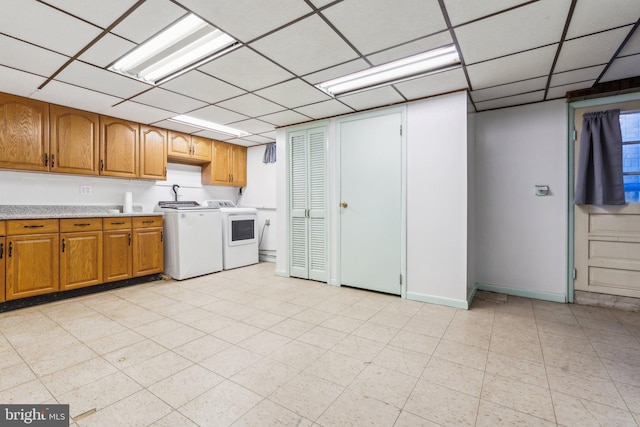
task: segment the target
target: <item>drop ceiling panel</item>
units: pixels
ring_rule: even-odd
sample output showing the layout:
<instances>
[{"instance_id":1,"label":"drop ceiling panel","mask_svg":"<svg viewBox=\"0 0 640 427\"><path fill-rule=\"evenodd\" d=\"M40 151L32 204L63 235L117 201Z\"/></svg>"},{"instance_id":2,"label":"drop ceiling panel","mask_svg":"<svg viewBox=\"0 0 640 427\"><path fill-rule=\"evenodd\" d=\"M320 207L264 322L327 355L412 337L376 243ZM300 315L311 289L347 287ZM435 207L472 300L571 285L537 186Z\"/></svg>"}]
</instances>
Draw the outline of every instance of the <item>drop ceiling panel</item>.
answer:
<instances>
[{"instance_id":1,"label":"drop ceiling panel","mask_svg":"<svg viewBox=\"0 0 640 427\"><path fill-rule=\"evenodd\" d=\"M149 124L164 120L173 116L173 112L166 111L130 101L126 101L115 106L104 109L99 113L103 114L145 124Z\"/></svg>"},{"instance_id":2,"label":"drop ceiling panel","mask_svg":"<svg viewBox=\"0 0 640 427\"><path fill-rule=\"evenodd\" d=\"M640 55L634 55L621 58L619 58L614 61L601 80L603 82L611 81L625 78L638 76L638 70L640 70Z\"/></svg>"},{"instance_id":3,"label":"drop ceiling panel","mask_svg":"<svg viewBox=\"0 0 640 427\"><path fill-rule=\"evenodd\" d=\"M207 105L207 103L160 88L154 88L131 99L132 101L173 112L176 113L183 114L193 110L201 108Z\"/></svg>"},{"instance_id":4,"label":"drop ceiling panel","mask_svg":"<svg viewBox=\"0 0 640 427\"><path fill-rule=\"evenodd\" d=\"M286 108L252 94L246 94L241 96L218 103L217 105L230 110L243 113L250 116L259 116L272 113L283 110Z\"/></svg>"},{"instance_id":5,"label":"drop ceiling panel","mask_svg":"<svg viewBox=\"0 0 640 427\"><path fill-rule=\"evenodd\" d=\"M136 3L136 0L120 0L98 1L74 0L45 0L45 2L65 11L73 15L88 21L103 28L107 27L111 24Z\"/></svg>"},{"instance_id":6,"label":"drop ceiling panel","mask_svg":"<svg viewBox=\"0 0 640 427\"><path fill-rule=\"evenodd\" d=\"M51 81L42 89L33 94L33 98L52 103L98 113L109 108L122 100L122 99L64 83L56 81Z\"/></svg>"},{"instance_id":7,"label":"drop ceiling panel","mask_svg":"<svg viewBox=\"0 0 640 427\"><path fill-rule=\"evenodd\" d=\"M628 56L628 55L640 53L640 31L636 30L618 56Z\"/></svg>"},{"instance_id":8,"label":"drop ceiling panel","mask_svg":"<svg viewBox=\"0 0 640 427\"><path fill-rule=\"evenodd\" d=\"M232 138L234 138L233 136L226 134L216 132L207 130L198 130L192 134L195 135L220 141L227 141Z\"/></svg>"},{"instance_id":9,"label":"drop ceiling panel","mask_svg":"<svg viewBox=\"0 0 640 427\"><path fill-rule=\"evenodd\" d=\"M48 76L53 73L70 58L38 47L27 43L22 42L16 39L0 35L0 65L2 65L43 76Z\"/></svg>"},{"instance_id":10,"label":"drop ceiling panel","mask_svg":"<svg viewBox=\"0 0 640 427\"><path fill-rule=\"evenodd\" d=\"M311 2L315 7L320 8L321 8L335 1L336 0L311 0Z\"/></svg>"},{"instance_id":11,"label":"drop ceiling panel","mask_svg":"<svg viewBox=\"0 0 640 427\"><path fill-rule=\"evenodd\" d=\"M553 75L550 84L552 86L557 86L592 80L595 80L601 73L604 68L604 64L599 66L589 67L575 70L557 73Z\"/></svg>"},{"instance_id":12,"label":"drop ceiling panel","mask_svg":"<svg viewBox=\"0 0 640 427\"><path fill-rule=\"evenodd\" d=\"M249 48L243 47L214 60L200 67L199 70L228 83L235 85L248 91L252 91L290 79L293 75Z\"/></svg>"},{"instance_id":13,"label":"drop ceiling panel","mask_svg":"<svg viewBox=\"0 0 640 427\"><path fill-rule=\"evenodd\" d=\"M384 0L351 0L340 2L326 9L322 12L341 33L363 54L368 54L438 32L447 28L437 0L405 0L400 3Z\"/></svg>"},{"instance_id":14,"label":"drop ceiling panel","mask_svg":"<svg viewBox=\"0 0 640 427\"><path fill-rule=\"evenodd\" d=\"M230 35L239 40L246 43L259 36L312 12L312 10L305 2L297 0L242 1L234 0L217 0L214 7L209 0L179 0L179 2Z\"/></svg>"},{"instance_id":15,"label":"drop ceiling panel","mask_svg":"<svg viewBox=\"0 0 640 427\"><path fill-rule=\"evenodd\" d=\"M161 120L152 124L155 126L184 133L191 134L202 130L199 128L178 123L167 120Z\"/></svg>"},{"instance_id":16,"label":"drop ceiling panel","mask_svg":"<svg viewBox=\"0 0 640 427\"><path fill-rule=\"evenodd\" d=\"M250 46L269 57L287 69L298 75L303 75L333 66L356 58L356 54L319 16L312 16L259 40Z\"/></svg>"},{"instance_id":17,"label":"drop ceiling panel","mask_svg":"<svg viewBox=\"0 0 640 427\"><path fill-rule=\"evenodd\" d=\"M571 0L540 0L540 1L499 15L456 28L455 30L466 64L472 64L482 61L558 42L561 37Z\"/></svg>"},{"instance_id":18,"label":"drop ceiling panel","mask_svg":"<svg viewBox=\"0 0 640 427\"><path fill-rule=\"evenodd\" d=\"M604 2L601 0L579 0L573 14L566 38L568 39L634 23L640 18L640 2L633 0L608 0Z\"/></svg>"},{"instance_id":19,"label":"drop ceiling panel","mask_svg":"<svg viewBox=\"0 0 640 427\"><path fill-rule=\"evenodd\" d=\"M0 32L69 56L73 56L98 35L101 31L98 27L91 25L72 17L49 6L35 1L13 0L3 0L2 5L3 11L0 15Z\"/></svg>"},{"instance_id":20,"label":"drop ceiling panel","mask_svg":"<svg viewBox=\"0 0 640 427\"><path fill-rule=\"evenodd\" d=\"M627 27L566 41L563 45L555 69L556 72L608 63L621 43L629 32Z\"/></svg>"},{"instance_id":21,"label":"drop ceiling panel","mask_svg":"<svg viewBox=\"0 0 640 427\"><path fill-rule=\"evenodd\" d=\"M565 98L567 92L575 90L586 89L590 88L596 80L592 80L590 81L582 82L565 85L558 86L554 87L550 87L547 95L547 99Z\"/></svg>"},{"instance_id":22,"label":"drop ceiling panel","mask_svg":"<svg viewBox=\"0 0 640 427\"><path fill-rule=\"evenodd\" d=\"M433 36L424 38L413 42L407 43L397 47L385 50L378 53L367 56L367 59L374 65L378 65L404 58L453 43L450 32L449 31L445 31Z\"/></svg>"},{"instance_id":23,"label":"drop ceiling panel","mask_svg":"<svg viewBox=\"0 0 640 427\"><path fill-rule=\"evenodd\" d=\"M228 142L237 145L246 146L244 147L249 147L257 145L257 144L252 142L245 139L235 138L226 140Z\"/></svg>"},{"instance_id":24,"label":"drop ceiling panel","mask_svg":"<svg viewBox=\"0 0 640 427\"><path fill-rule=\"evenodd\" d=\"M539 78L531 79L519 82L492 87L472 92L471 95L474 102L480 102L503 97L516 95L528 92L536 91L545 89L547 80L547 77L541 77Z\"/></svg>"},{"instance_id":25,"label":"drop ceiling panel","mask_svg":"<svg viewBox=\"0 0 640 427\"><path fill-rule=\"evenodd\" d=\"M505 107L509 106L518 105L542 101L544 96L544 91L535 92L524 94L482 102L476 103L476 107L478 111Z\"/></svg>"},{"instance_id":26,"label":"drop ceiling panel","mask_svg":"<svg viewBox=\"0 0 640 427\"><path fill-rule=\"evenodd\" d=\"M462 89L467 89L467 80L461 67L453 70L439 73L419 78L396 84L395 86L408 100L437 95L435 94L445 93Z\"/></svg>"},{"instance_id":27,"label":"drop ceiling panel","mask_svg":"<svg viewBox=\"0 0 640 427\"><path fill-rule=\"evenodd\" d=\"M137 46L135 44L110 33L104 36L95 44L80 56L79 59L102 68L104 68L111 64Z\"/></svg>"},{"instance_id":28,"label":"drop ceiling panel","mask_svg":"<svg viewBox=\"0 0 640 427\"><path fill-rule=\"evenodd\" d=\"M247 119L248 117L244 115L230 111L226 109L215 106L208 106L191 112L187 115L220 124L226 125L230 123Z\"/></svg>"},{"instance_id":29,"label":"drop ceiling panel","mask_svg":"<svg viewBox=\"0 0 640 427\"><path fill-rule=\"evenodd\" d=\"M477 90L489 87L548 75L557 49L557 45L553 45L476 64L467 67L467 69L473 89Z\"/></svg>"},{"instance_id":30,"label":"drop ceiling panel","mask_svg":"<svg viewBox=\"0 0 640 427\"><path fill-rule=\"evenodd\" d=\"M314 103L330 99L330 96L311 85L299 79L295 79L255 92L256 94L286 107L291 108Z\"/></svg>"},{"instance_id":31,"label":"drop ceiling panel","mask_svg":"<svg viewBox=\"0 0 640 427\"><path fill-rule=\"evenodd\" d=\"M290 110L284 111L259 117L260 120L270 123L277 126L284 126L297 123L305 122L310 120L310 118L294 111Z\"/></svg>"},{"instance_id":32,"label":"drop ceiling panel","mask_svg":"<svg viewBox=\"0 0 640 427\"><path fill-rule=\"evenodd\" d=\"M452 25L456 26L463 23L490 15L527 2L530 0L512 0L490 1L447 0L443 0L450 18Z\"/></svg>"},{"instance_id":33,"label":"drop ceiling panel","mask_svg":"<svg viewBox=\"0 0 640 427\"><path fill-rule=\"evenodd\" d=\"M295 110L304 115L317 119L329 117L353 112L354 110L347 106L335 100L330 100L298 108Z\"/></svg>"},{"instance_id":34,"label":"drop ceiling panel","mask_svg":"<svg viewBox=\"0 0 640 427\"><path fill-rule=\"evenodd\" d=\"M391 86L383 87L347 96L340 97L340 101L346 104L355 110L361 110L403 102L404 98Z\"/></svg>"},{"instance_id":35,"label":"drop ceiling panel","mask_svg":"<svg viewBox=\"0 0 640 427\"><path fill-rule=\"evenodd\" d=\"M274 130L275 126L257 119L250 119L231 124L230 126L234 128L248 132L252 134L257 134Z\"/></svg>"},{"instance_id":36,"label":"drop ceiling panel","mask_svg":"<svg viewBox=\"0 0 640 427\"><path fill-rule=\"evenodd\" d=\"M243 90L214 78L209 75L197 70L193 70L167 82L161 87L210 103L214 103L243 94Z\"/></svg>"},{"instance_id":37,"label":"drop ceiling panel","mask_svg":"<svg viewBox=\"0 0 640 427\"><path fill-rule=\"evenodd\" d=\"M268 138L261 135L251 135L240 139L256 144L264 144L268 143L275 142L273 138Z\"/></svg>"},{"instance_id":38,"label":"drop ceiling panel","mask_svg":"<svg viewBox=\"0 0 640 427\"><path fill-rule=\"evenodd\" d=\"M151 86L133 79L83 63L75 60L56 77L57 80L107 94L123 98L128 98L150 88Z\"/></svg>"},{"instance_id":39,"label":"drop ceiling panel","mask_svg":"<svg viewBox=\"0 0 640 427\"><path fill-rule=\"evenodd\" d=\"M357 59L321 71L309 74L304 76L304 80L312 84L316 84L363 70L370 67L368 63L362 59Z\"/></svg>"},{"instance_id":40,"label":"drop ceiling panel","mask_svg":"<svg viewBox=\"0 0 640 427\"><path fill-rule=\"evenodd\" d=\"M147 0L130 15L115 27L112 32L136 43L141 43L157 33L187 13L184 9L176 5L169 0Z\"/></svg>"},{"instance_id":41,"label":"drop ceiling panel","mask_svg":"<svg viewBox=\"0 0 640 427\"><path fill-rule=\"evenodd\" d=\"M37 90L37 89L45 80L45 78L40 76L5 67L0 65L0 86L0 91L21 96L27 97Z\"/></svg>"}]
</instances>

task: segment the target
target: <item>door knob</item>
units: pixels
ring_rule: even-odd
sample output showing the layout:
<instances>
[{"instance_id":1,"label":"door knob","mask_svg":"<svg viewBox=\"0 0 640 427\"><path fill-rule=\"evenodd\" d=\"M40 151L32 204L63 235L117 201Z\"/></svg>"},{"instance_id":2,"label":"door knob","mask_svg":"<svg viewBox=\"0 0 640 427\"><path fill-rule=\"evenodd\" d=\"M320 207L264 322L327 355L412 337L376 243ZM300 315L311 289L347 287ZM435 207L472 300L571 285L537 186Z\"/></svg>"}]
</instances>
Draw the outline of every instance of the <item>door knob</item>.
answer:
<instances>
[{"instance_id":1,"label":"door knob","mask_svg":"<svg viewBox=\"0 0 640 427\"><path fill-rule=\"evenodd\" d=\"M340 207L345 208L349 207L347 206L349 205L345 202L341 202L343 203L340 203Z\"/></svg>"}]
</instances>

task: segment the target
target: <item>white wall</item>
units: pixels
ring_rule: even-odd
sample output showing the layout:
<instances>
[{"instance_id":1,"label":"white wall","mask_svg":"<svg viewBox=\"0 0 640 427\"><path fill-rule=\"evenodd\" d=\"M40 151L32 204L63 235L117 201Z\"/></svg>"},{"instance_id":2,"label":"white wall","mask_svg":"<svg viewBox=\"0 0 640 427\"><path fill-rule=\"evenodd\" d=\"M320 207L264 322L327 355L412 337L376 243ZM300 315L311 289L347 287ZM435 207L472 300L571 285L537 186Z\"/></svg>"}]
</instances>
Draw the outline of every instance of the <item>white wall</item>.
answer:
<instances>
[{"instance_id":1,"label":"white wall","mask_svg":"<svg viewBox=\"0 0 640 427\"><path fill-rule=\"evenodd\" d=\"M475 137L476 131L475 127L476 117L476 113L469 113L467 116L467 209L467 232L468 230L467 240L467 301L472 296L477 282L476 273L476 253L475 242L477 237L475 220L476 216L476 189L475 185L476 179L476 173L475 156L476 144Z\"/></svg>"},{"instance_id":2,"label":"white wall","mask_svg":"<svg viewBox=\"0 0 640 427\"><path fill-rule=\"evenodd\" d=\"M476 119L476 231L477 279L479 283L503 287L507 291L520 290L524 296L551 297L566 294L567 184L567 108L564 101L552 101L537 104L478 113ZM535 184L550 185L551 195L546 197L535 196L534 189Z\"/></svg>"},{"instance_id":3,"label":"white wall","mask_svg":"<svg viewBox=\"0 0 640 427\"><path fill-rule=\"evenodd\" d=\"M463 306L467 299L467 95L463 92L437 97L408 105L407 128L407 298Z\"/></svg>"}]
</instances>

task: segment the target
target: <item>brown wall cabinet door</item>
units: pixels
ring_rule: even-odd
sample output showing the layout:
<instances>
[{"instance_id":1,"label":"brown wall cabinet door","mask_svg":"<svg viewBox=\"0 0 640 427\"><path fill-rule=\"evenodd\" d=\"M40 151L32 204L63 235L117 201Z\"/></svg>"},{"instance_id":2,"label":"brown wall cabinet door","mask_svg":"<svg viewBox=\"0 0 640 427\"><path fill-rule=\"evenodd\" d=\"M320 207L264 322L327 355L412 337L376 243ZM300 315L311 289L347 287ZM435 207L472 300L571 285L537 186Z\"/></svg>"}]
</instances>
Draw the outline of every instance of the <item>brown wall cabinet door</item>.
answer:
<instances>
[{"instance_id":1,"label":"brown wall cabinet door","mask_svg":"<svg viewBox=\"0 0 640 427\"><path fill-rule=\"evenodd\" d=\"M209 139L192 135L192 157L195 161L203 163L211 162L212 156L212 141Z\"/></svg>"},{"instance_id":2,"label":"brown wall cabinet door","mask_svg":"<svg viewBox=\"0 0 640 427\"><path fill-rule=\"evenodd\" d=\"M0 94L0 168L19 169L37 171L49 171L49 104L21 97L5 94Z\"/></svg>"},{"instance_id":3,"label":"brown wall cabinet door","mask_svg":"<svg viewBox=\"0 0 640 427\"><path fill-rule=\"evenodd\" d=\"M131 178L136 178L138 175L138 150L139 124L111 117L100 116L100 175Z\"/></svg>"},{"instance_id":4,"label":"brown wall cabinet door","mask_svg":"<svg viewBox=\"0 0 640 427\"><path fill-rule=\"evenodd\" d=\"M132 277L132 229L122 229L120 230L103 231L103 243L104 247L103 258L103 282L109 282L119 280L123 280Z\"/></svg>"},{"instance_id":5,"label":"brown wall cabinet door","mask_svg":"<svg viewBox=\"0 0 640 427\"><path fill-rule=\"evenodd\" d=\"M231 185L236 186L246 186L246 173L247 151L246 147L235 145L231 146L232 153L230 162L231 166Z\"/></svg>"},{"instance_id":6,"label":"brown wall cabinet door","mask_svg":"<svg viewBox=\"0 0 640 427\"><path fill-rule=\"evenodd\" d=\"M51 104L50 109L50 157L49 162L51 171L74 174L99 175L99 140L98 136L99 122L99 115L94 113L74 109Z\"/></svg>"},{"instance_id":7,"label":"brown wall cabinet door","mask_svg":"<svg viewBox=\"0 0 640 427\"><path fill-rule=\"evenodd\" d=\"M142 125L140 126L140 178L159 180L166 180L167 146L167 131L163 129Z\"/></svg>"},{"instance_id":8,"label":"brown wall cabinet door","mask_svg":"<svg viewBox=\"0 0 640 427\"><path fill-rule=\"evenodd\" d=\"M163 272L164 268L163 239L163 228L155 227L150 228L133 229L133 242L134 246L133 253L133 276L135 277L159 273Z\"/></svg>"},{"instance_id":9,"label":"brown wall cabinet door","mask_svg":"<svg viewBox=\"0 0 640 427\"><path fill-rule=\"evenodd\" d=\"M213 140L213 150L211 163L203 166L202 171L202 180L203 184L223 185L234 186L246 186L246 147L236 145Z\"/></svg>"},{"instance_id":10,"label":"brown wall cabinet door","mask_svg":"<svg viewBox=\"0 0 640 427\"><path fill-rule=\"evenodd\" d=\"M67 233L60 233L60 290L66 290L95 285L102 283L103 275L103 243L102 239L103 235L102 231L93 231L89 232Z\"/></svg>"},{"instance_id":11,"label":"brown wall cabinet door","mask_svg":"<svg viewBox=\"0 0 640 427\"><path fill-rule=\"evenodd\" d=\"M191 154L191 135L181 133L169 130L168 133L168 148L167 153L170 158L175 158L180 159L185 158L189 158Z\"/></svg>"},{"instance_id":12,"label":"brown wall cabinet door","mask_svg":"<svg viewBox=\"0 0 640 427\"><path fill-rule=\"evenodd\" d=\"M59 234L55 233L45 234L11 236L7 237L6 260L6 300L10 300L54 292L59 290Z\"/></svg>"}]
</instances>

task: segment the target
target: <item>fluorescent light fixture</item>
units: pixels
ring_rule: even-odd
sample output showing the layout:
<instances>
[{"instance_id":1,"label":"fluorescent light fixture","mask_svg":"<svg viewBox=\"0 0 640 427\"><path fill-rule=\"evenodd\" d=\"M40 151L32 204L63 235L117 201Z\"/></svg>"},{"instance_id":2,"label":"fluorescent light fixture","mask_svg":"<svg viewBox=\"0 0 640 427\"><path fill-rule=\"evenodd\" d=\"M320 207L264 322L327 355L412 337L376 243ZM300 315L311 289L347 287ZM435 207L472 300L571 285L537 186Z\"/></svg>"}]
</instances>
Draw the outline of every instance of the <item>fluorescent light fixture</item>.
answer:
<instances>
[{"instance_id":1,"label":"fluorescent light fixture","mask_svg":"<svg viewBox=\"0 0 640 427\"><path fill-rule=\"evenodd\" d=\"M195 15L189 14L147 41L143 43L113 64L109 69L151 84L160 84L180 75L240 46L240 43L225 33L213 27Z\"/></svg>"},{"instance_id":2,"label":"fluorescent light fixture","mask_svg":"<svg viewBox=\"0 0 640 427\"><path fill-rule=\"evenodd\" d=\"M249 133L244 131L229 127L205 120L185 115L180 115L167 119L169 121L182 124L198 127L202 129L208 130L233 136L238 137L242 137L250 135Z\"/></svg>"},{"instance_id":3,"label":"fluorescent light fixture","mask_svg":"<svg viewBox=\"0 0 640 427\"><path fill-rule=\"evenodd\" d=\"M448 69L459 65L461 61L454 45L449 45L406 58L374 67L316 85L320 89L334 97L376 88L423 76Z\"/></svg>"}]
</instances>

